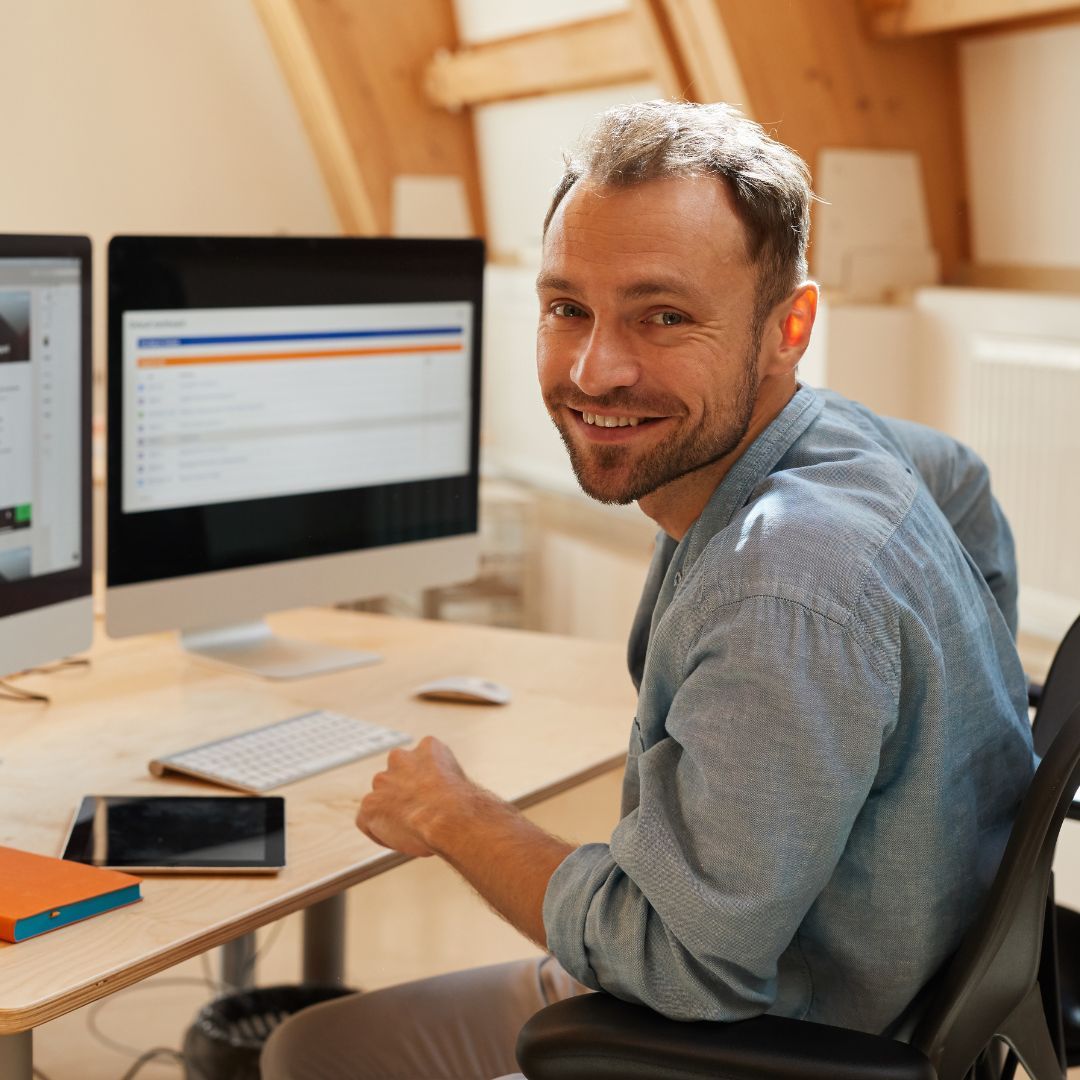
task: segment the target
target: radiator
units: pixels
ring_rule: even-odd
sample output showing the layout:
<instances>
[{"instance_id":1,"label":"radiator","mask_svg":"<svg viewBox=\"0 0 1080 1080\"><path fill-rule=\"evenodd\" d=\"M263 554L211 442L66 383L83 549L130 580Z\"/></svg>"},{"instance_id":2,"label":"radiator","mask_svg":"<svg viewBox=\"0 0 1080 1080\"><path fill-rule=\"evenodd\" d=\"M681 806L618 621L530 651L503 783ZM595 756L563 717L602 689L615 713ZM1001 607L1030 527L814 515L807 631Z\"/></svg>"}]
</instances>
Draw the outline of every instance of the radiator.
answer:
<instances>
[{"instance_id":1,"label":"radiator","mask_svg":"<svg viewBox=\"0 0 1080 1080\"><path fill-rule=\"evenodd\" d=\"M1018 334L974 332L968 336L969 359L965 374L964 440L979 452L990 467L993 487L1013 527L1020 569L1022 626L1030 632L1058 639L1080 611L1080 342Z\"/></svg>"}]
</instances>

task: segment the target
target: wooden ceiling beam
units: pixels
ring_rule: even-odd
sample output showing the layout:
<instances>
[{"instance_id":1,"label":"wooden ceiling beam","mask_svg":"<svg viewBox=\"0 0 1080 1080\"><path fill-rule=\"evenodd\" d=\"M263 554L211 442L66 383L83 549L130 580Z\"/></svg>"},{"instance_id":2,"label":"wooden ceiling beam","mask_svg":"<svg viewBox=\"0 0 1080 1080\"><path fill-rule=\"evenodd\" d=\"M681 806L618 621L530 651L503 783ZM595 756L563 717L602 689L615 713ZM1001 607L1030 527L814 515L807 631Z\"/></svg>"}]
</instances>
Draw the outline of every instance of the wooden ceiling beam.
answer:
<instances>
[{"instance_id":1,"label":"wooden ceiling beam","mask_svg":"<svg viewBox=\"0 0 1080 1080\"><path fill-rule=\"evenodd\" d=\"M864 6L874 33L881 37L904 37L961 30L970 30L1050 16L1074 16L1080 13L1080 4L1073 0L864 0Z\"/></svg>"},{"instance_id":2,"label":"wooden ceiling beam","mask_svg":"<svg viewBox=\"0 0 1080 1080\"><path fill-rule=\"evenodd\" d=\"M430 101L446 109L654 78L654 58L633 12L629 12L575 23L436 55L425 71L424 85Z\"/></svg>"},{"instance_id":3,"label":"wooden ceiling beam","mask_svg":"<svg viewBox=\"0 0 1080 1080\"><path fill-rule=\"evenodd\" d=\"M484 218L472 122L467 114L454 115L431 104L422 91L422 75L433 53L455 49L458 43L452 0L253 0L293 93L345 233L386 234L393 232L393 193L398 176L456 177L462 181L475 234L483 235Z\"/></svg>"},{"instance_id":4,"label":"wooden ceiling beam","mask_svg":"<svg viewBox=\"0 0 1080 1080\"><path fill-rule=\"evenodd\" d=\"M684 73L683 81L674 95L691 101L704 102L724 101L737 106L747 115L753 115L753 107L746 84L739 69L730 40L714 0L638 0L640 5L649 9L649 15L667 43L667 50L676 57Z\"/></svg>"},{"instance_id":5,"label":"wooden ceiling beam","mask_svg":"<svg viewBox=\"0 0 1080 1080\"><path fill-rule=\"evenodd\" d=\"M331 87L306 27L294 0L255 0L256 9L267 33L293 95L321 170L343 232L350 234L370 234L379 232L381 224L368 182L353 153L348 132Z\"/></svg>"}]
</instances>

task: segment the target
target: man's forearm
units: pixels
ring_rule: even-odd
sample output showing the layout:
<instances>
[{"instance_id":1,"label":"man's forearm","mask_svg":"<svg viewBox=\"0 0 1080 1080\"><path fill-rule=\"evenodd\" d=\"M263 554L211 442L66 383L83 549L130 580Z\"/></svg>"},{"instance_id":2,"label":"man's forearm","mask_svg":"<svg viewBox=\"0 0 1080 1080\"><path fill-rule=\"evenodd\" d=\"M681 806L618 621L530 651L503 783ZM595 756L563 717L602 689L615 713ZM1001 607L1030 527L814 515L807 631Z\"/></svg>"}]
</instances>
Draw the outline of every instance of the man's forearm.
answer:
<instances>
[{"instance_id":1,"label":"man's forearm","mask_svg":"<svg viewBox=\"0 0 1080 1080\"><path fill-rule=\"evenodd\" d=\"M434 810L421 831L433 851L451 864L502 917L543 948L547 947L542 912L544 897L549 880L557 867L573 850L572 846L540 829L513 807L480 788L473 788L468 798Z\"/></svg>"}]
</instances>

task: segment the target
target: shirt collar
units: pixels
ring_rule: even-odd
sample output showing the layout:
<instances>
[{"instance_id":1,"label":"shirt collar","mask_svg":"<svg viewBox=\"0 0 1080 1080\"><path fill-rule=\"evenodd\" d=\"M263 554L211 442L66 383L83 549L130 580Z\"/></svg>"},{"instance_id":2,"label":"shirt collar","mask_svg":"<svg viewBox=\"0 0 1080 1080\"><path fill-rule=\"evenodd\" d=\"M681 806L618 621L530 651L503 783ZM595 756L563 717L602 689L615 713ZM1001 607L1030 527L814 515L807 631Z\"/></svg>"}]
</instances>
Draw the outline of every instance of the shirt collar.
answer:
<instances>
[{"instance_id":1,"label":"shirt collar","mask_svg":"<svg viewBox=\"0 0 1080 1080\"><path fill-rule=\"evenodd\" d=\"M711 497L705 508L684 537L672 562L680 569L693 565L715 534L727 526L735 515L749 500L754 490L765 477L771 473L779 461L822 411L825 402L808 386L801 384L786 406L731 467Z\"/></svg>"}]
</instances>

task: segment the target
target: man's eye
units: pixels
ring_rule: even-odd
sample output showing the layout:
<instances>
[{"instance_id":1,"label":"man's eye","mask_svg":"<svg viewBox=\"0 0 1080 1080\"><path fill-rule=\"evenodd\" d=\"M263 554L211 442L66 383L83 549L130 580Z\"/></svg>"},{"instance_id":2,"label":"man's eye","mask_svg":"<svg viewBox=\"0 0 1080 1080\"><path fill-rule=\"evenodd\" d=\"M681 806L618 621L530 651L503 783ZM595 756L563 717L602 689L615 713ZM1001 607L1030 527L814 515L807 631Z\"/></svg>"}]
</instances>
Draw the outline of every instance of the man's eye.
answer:
<instances>
[{"instance_id":1,"label":"man's eye","mask_svg":"<svg viewBox=\"0 0 1080 1080\"><path fill-rule=\"evenodd\" d=\"M553 306L552 311L555 315L561 318L578 318L583 317L587 314L583 309L576 305L564 302Z\"/></svg>"},{"instance_id":2,"label":"man's eye","mask_svg":"<svg viewBox=\"0 0 1080 1080\"><path fill-rule=\"evenodd\" d=\"M685 317L680 313L673 311L662 311L649 316L644 321L653 325L668 326L674 326L679 325L685 322Z\"/></svg>"}]
</instances>

